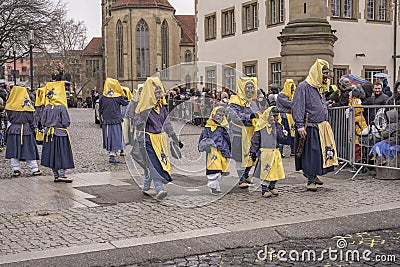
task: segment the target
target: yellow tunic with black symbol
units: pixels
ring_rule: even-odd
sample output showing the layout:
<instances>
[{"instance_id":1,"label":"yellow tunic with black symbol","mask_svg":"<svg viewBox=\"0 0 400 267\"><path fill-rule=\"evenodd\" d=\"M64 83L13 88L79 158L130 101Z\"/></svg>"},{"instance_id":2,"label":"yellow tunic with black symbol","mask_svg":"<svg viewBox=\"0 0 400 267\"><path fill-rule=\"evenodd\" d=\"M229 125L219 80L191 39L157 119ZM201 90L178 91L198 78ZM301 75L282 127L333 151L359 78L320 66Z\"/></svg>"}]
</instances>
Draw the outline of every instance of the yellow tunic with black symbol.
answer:
<instances>
[{"instance_id":1,"label":"yellow tunic with black symbol","mask_svg":"<svg viewBox=\"0 0 400 267\"><path fill-rule=\"evenodd\" d=\"M229 165L228 162L228 158L224 157L219 149L215 147L211 146L211 151L207 156L207 170L215 170L219 171L220 170L223 172L228 172ZM217 107L212 110L212 111L210 116L206 123L205 127L210 128L211 132L213 132L218 128L216 127L221 127L228 128L228 120L227 122L225 115L221 124L216 123L213 119L213 117L216 113L218 109L222 108L224 107Z\"/></svg>"},{"instance_id":2,"label":"yellow tunic with black symbol","mask_svg":"<svg viewBox=\"0 0 400 267\"><path fill-rule=\"evenodd\" d=\"M136 114L139 114L144 111L151 109L158 114L160 114L160 110L163 105L166 105L165 92L163 85L158 77L149 77L144 84L140 96L138 104L135 111ZM170 174L171 172L171 165L169 156L168 145L168 137L165 132L159 133L154 133L146 132L150 139L152 147L164 171ZM161 88L162 96L160 102L157 102L154 91L155 91L156 86Z\"/></svg>"},{"instance_id":3,"label":"yellow tunic with black symbol","mask_svg":"<svg viewBox=\"0 0 400 267\"><path fill-rule=\"evenodd\" d=\"M260 152L261 150L260 163L260 179L267 181L275 181L284 179L285 175L281 155L278 148L277 150L276 146L276 142L277 144L276 136L273 132L274 128L269 122L270 112L273 107L270 107L264 112L260 118L255 129L256 131L260 131L261 137Z\"/></svg>"},{"instance_id":4,"label":"yellow tunic with black symbol","mask_svg":"<svg viewBox=\"0 0 400 267\"><path fill-rule=\"evenodd\" d=\"M67 110L68 108L66 94L65 86L65 82L61 81L56 81L58 82L50 82L46 84L45 91L48 92L52 90L53 94L52 98L48 100L48 104L52 105L52 109L56 106L64 106ZM48 142L50 136L51 140L52 140L55 130L62 130L66 132L69 140L70 140L70 136L67 128L60 128L51 126L47 128L46 137L46 142Z\"/></svg>"},{"instance_id":5,"label":"yellow tunic with black symbol","mask_svg":"<svg viewBox=\"0 0 400 267\"><path fill-rule=\"evenodd\" d=\"M285 82L283 90L280 92L285 95L290 99L288 100L292 101L296 88L296 86L293 80L291 79L287 79ZM290 135L291 137L295 137L295 123L291 113L285 113L290 131ZM292 85L294 86L294 90L291 89Z\"/></svg>"},{"instance_id":6,"label":"yellow tunic with black symbol","mask_svg":"<svg viewBox=\"0 0 400 267\"><path fill-rule=\"evenodd\" d=\"M257 77L242 77L237 79L237 84L238 92L236 95L232 95L229 100L227 104L235 104L242 107L250 108L252 104L252 99L257 97ZM242 156L241 167L250 167L255 165L255 162L253 162L248 152L251 146L251 140L254 134L254 129L257 123L258 119L254 118L251 126L239 125L233 122L231 123L236 127L241 128L241 138ZM254 86L254 92L252 98L247 98L245 90L245 86L247 82L252 82ZM256 113L260 116L262 114L259 112Z\"/></svg>"},{"instance_id":7,"label":"yellow tunic with black symbol","mask_svg":"<svg viewBox=\"0 0 400 267\"><path fill-rule=\"evenodd\" d=\"M14 86L7 101L5 108L5 110L23 112L32 112L32 114L35 110L33 106L26 88L24 87L18 86ZM21 124L20 137L21 145L23 144L23 140L24 124Z\"/></svg>"},{"instance_id":8,"label":"yellow tunic with black symbol","mask_svg":"<svg viewBox=\"0 0 400 267\"><path fill-rule=\"evenodd\" d=\"M35 107L40 107L45 106L46 98L45 93L46 95L46 91L44 87L40 88L38 88L36 92ZM35 132L36 138L36 140L40 142L44 140L44 133L37 128L36 129L36 134Z\"/></svg>"}]
</instances>

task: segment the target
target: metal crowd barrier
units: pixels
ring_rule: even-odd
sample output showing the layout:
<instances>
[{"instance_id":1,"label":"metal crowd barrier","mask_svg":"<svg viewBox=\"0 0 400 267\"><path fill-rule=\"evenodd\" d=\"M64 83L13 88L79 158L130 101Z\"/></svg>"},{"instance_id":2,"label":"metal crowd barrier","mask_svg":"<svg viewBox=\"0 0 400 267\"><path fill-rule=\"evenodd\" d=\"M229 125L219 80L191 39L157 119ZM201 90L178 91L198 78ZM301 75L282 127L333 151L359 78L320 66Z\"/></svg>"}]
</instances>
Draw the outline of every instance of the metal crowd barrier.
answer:
<instances>
[{"instance_id":1,"label":"metal crowd barrier","mask_svg":"<svg viewBox=\"0 0 400 267\"><path fill-rule=\"evenodd\" d=\"M372 168L376 169L377 178L395 179L400 177L400 152L399 113L400 105L392 106L353 106L334 108L329 110L330 123L332 127L336 143L337 151L339 159L345 163L337 172L337 173L348 165L353 166L356 170L353 179L361 172L367 171Z\"/></svg>"},{"instance_id":2,"label":"metal crowd barrier","mask_svg":"<svg viewBox=\"0 0 400 267\"><path fill-rule=\"evenodd\" d=\"M196 101L197 102L193 102L189 100L171 100L168 104L169 115L171 119L181 121L188 123L192 123L196 125L200 125L203 121L208 119L211 113L212 109L212 105L205 105Z\"/></svg>"}]
</instances>

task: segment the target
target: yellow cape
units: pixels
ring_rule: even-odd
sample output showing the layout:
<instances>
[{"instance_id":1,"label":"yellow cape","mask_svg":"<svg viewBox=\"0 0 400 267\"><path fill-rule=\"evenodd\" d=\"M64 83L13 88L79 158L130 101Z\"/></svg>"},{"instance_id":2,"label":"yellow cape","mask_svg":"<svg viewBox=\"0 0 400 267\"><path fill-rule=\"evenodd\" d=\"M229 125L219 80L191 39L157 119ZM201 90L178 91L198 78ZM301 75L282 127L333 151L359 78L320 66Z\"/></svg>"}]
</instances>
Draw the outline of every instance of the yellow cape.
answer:
<instances>
[{"instance_id":1,"label":"yellow cape","mask_svg":"<svg viewBox=\"0 0 400 267\"><path fill-rule=\"evenodd\" d=\"M158 104L154 93L156 86L160 87L162 91L162 95L160 103L162 105L166 105L165 94L165 90L162 84L162 83L158 77L148 77L146 81L140 94L140 99L135 111L136 114L139 114L144 111L153 108L157 108Z\"/></svg>"},{"instance_id":2,"label":"yellow cape","mask_svg":"<svg viewBox=\"0 0 400 267\"><path fill-rule=\"evenodd\" d=\"M293 80L291 79L287 79L285 82L283 90L280 92L285 95L291 100L293 99L294 93L296 89L296 86ZM291 87L293 84L294 88L293 92L292 93Z\"/></svg>"},{"instance_id":3,"label":"yellow cape","mask_svg":"<svg viewBox=\"0 0 400 267\"><path fill-rule=\"evenodd\" d=\"M133 97L133 95L129 88L127 87L121 86L129 102L130 101L131 101Z\"/></svg>"},{"instance_id":4,"label":"yellow cape","mask_svg":"<svg viewBox=\"0 0 400 267\"><path fill-rule=\"evenodd\" d=\"M255 128L255 131L259 131L264 128L267 127L267 133L270 134L272 130L272 126L269 122L269 119L272 108L275 108L275 106L272 106L270 107L264 111L262 115L258 118L258 120L257 124Z\"/></svg>"},{"instance_id":5,"label":"yellow cape","mask_svg":"<svg viewBox=\"0 0 400 267\"><path fill-rule=\"evenodd\" d=\"M35 110L33 104L25 87L18 86L14 86L11 90L10 95L7 101L5 108L6 110L15 111L25 111L34 112Z\"/></svg>"},{"instance_id":6,"label":"yellow cape","mask_svg":"<svg viewBox=\"0 0 400 267\"><path fill-rule=\"evenodd\" d=\"M229 126L228 122L226 118L226 116L224 116L224 118L221 124L216 123L213 119L214 116L219 109L224 109L224 107L220 106L219 107L215 107L212 111L210 116L206 123L205 127L207 127L211 128L211 131L214 132L218 126L228 128Z\"/></svg>"},{"instance_id":7,"label":"yellow cape","mask_svg":"<svg viewBox=\"0 0 400 267\"><path fill-rule=\"evenodd\" d=\"M327 79L327 83L325 84L322 83L323 80L322 75L322 70L323 66L325 66L329 68L329 63L326 61L321 59L317 59L313 66L310 69L307 79L306 78L307 83L311 85L312 87L317 88L318 91L321 96L325 93L329 91L330 81L330 79Z\"/></svg>"},{"instance_id":8,"label":"yellow cape","mask_svg":"<svg viewBox=\"0 0 400 267\"><path fill-rule=\"evenodd\" d=\"M43 106L45 101L45 89L43 86L42 88L38 88L36 92L35 106Z\"/></svg>"},{"instance_id":9,"label":"yellow cape","mask_svg":"<svg viewBox=\"0 0 400 267\"><path fill-rule=\"evenodd\" d=\"M257 78L255 77L241 77L237 79L237 86L238 90L237 95L232 95L229 100L227 104L236 104L243 107L245 106L249 108L252 100L253 99L257 97L257 88L258 90L257 83ZM247 82L252 82L254 85L254 92L252 97L248 98L246 97L245 86Z\"/></svg>"},{"instance_id":10,"label":"yellow cape","mask_svg":"<svg viewBox=\"0 0 400 267\"><path fill-rule=\"evenodd\" d=\"M64 81L58 81L56 82L50 82L46 84L46 96L52 91L53 96L51 98L45 97L49 100L48 101L47 103L52 105L53 107L61 105L66 107L67 108L68 108L66 94L65 85Z\"/></svg>"},{"instance_id":11,"label":"yellow cape","mask_svg":"<svg viewBox=\"0 0 400 267\"><path fill-rule=\"evenodd\" d=\"M125 97L126 96L121 86L118 81L118 80L110 78L107 78L104 84L103 95L103 96L113 98L121 96Z\"/></svg>"}]
</instances>

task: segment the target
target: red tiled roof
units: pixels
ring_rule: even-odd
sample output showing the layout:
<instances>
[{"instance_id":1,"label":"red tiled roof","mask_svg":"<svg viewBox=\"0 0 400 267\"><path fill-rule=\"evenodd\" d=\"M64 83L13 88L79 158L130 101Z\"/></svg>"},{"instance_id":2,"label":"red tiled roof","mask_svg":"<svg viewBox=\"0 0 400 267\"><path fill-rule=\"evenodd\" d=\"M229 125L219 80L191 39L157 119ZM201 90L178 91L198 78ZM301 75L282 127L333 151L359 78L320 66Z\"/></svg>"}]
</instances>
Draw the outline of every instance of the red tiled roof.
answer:
<instances>
[{"instance_id":1,"label":"red tiled roof","mask_svg":"<svg viewBox=\"0 0 400 267\"><path fill-rule=\"evenodd\" d=\"M123 7L127 6L140 7L147 7L151 6L158 7L163 7L167 8L174 9L172 5L167 1L169 0L118 0L117 2L112 5L112 7Z\"/></svg>"},{"instance_id":2,"label":"red tiled roof","mask_svg":"<svg viewBox=\"0 0 400 267\"><path fill-rule=\"evenodd\" d=\"M85 55L101 55L102 53L102 38L100 37L94 37L84 49L82 53Z\"/></svg>"},{"instance_id":3,"label":"red tiled roof","mask_svg":"<svg viewBox=\"0 0 400 267\"><path fill-rule=\"evenodd\" d=\"M182 31L182 35L181 44L184 45L195 45L195 15L175 15L181 26Z\"/></svg>"}]
</instances>

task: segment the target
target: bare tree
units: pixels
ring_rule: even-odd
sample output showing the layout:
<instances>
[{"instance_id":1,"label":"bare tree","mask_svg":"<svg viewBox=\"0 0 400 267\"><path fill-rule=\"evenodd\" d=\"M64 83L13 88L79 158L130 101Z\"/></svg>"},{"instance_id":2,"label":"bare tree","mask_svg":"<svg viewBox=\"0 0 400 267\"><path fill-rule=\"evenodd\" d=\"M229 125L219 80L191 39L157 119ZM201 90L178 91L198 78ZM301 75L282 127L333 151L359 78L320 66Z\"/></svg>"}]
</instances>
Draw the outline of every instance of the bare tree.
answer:
<instances>
[{"instance_id":1,"label":"bare tree","mask_svg":"<svg viewBox=\"0 0 400 267\"><path fill-rule=\"evenodd\" d=\"M8 59L7 56L11 54L14 50L18 51L18 56L21 57L28 53L29 49L29 35L31 30L33 30L35 34L35 48L44 47L50 44L54 37L55 28L65 17L65 6L60 2L55 3L50 0L0 0L0 65Z\"/></svg>"}]
</instances>

